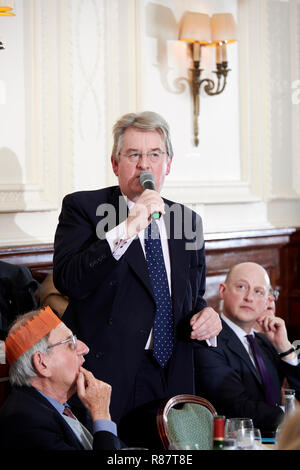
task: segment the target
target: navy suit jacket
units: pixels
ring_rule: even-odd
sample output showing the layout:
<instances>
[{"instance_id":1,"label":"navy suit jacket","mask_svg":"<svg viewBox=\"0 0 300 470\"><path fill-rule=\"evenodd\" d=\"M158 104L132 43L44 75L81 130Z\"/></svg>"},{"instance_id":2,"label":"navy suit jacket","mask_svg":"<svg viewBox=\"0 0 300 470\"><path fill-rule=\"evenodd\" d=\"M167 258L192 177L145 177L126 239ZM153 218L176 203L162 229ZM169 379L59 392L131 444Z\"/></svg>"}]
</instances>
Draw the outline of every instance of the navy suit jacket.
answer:
<instances>
[{"instance_id":1,"label":"navy suit jacket","mask_svg":"<svg viewBox=\"0 0 300 470\"><path fill-rule=\"evenodd\" d=\"M283 415L282 409L278 406L269 405L265 400L264 391L259 374L252 362L245 348L233 330L222 320L223 328L218 337L218 348L209 348L202 344L198 346L195 352L196 393L207 398L215 407L219 414L223 414L227 417L247 417L253 419L255 427L259 428L266 434L275 430ZM300 400L300 366L293 366L280 359L277 352L264 334L256 333L256 340L269 373L272 379L277 396L278 404L281 404L281 384L286 376L290 387L296 389L296 398Z\"/></svg>"},{"instance_id":2,"label":"navy suit jacket","mask_svg":"<svg viewBox=\"0 0 300 470\"><path fill-rule=\"evenodd\" d=\"M129 411L137 372L141 363L145 346L154 322L155 302L144 254L138 237L134 240L120 260L114 260L107 240L97 236L96 229L100 225L106 231L127 218L127 206L119 188L115 186L100 190L79 192L68 195L64 198L55 238L54 265L54 282L58 290L69 297L69 305L63 317L65 323L90 349L85 365L100 379L112 384L111 415L116 423ZM166 206L174 210L169 211L170 221L167 225L171 270L171 283L174 320L174 333L175 345L168 369L167 384L168 388L167 397L178 394L194 392L193 362L193 342L189 337L191 329L189 323L191 316L205 307L206 303L203 297L205 290L205 259L201 218L188 208L165 200ZM105 226L107 214L101 210L114 207L116 218L110 226Z\"/></svg>"},{"instance_id":3,"label":"navy suit jacket","mask_svg":"<svg viewBox=\"0 0 300 470\"><path fill-rule=\"evenodd\" d=\"M52 450L83 450L83 447L70 427L57 410L53 407L49 401L38 392L34 387L13 387L11 392L4 403L0 410L0 441L1 449ZM93 450L117 450L121 448L121 441L110 432L100 431L94 435Z\"/></svg>"}]
</instances>

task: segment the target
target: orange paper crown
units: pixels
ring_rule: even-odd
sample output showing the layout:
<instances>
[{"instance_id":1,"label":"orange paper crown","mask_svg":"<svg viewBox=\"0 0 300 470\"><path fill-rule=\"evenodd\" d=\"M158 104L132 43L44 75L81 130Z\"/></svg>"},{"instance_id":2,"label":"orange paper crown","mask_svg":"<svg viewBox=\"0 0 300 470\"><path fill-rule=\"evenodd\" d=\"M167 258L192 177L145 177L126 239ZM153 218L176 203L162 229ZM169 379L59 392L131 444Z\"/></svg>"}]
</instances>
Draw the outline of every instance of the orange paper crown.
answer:
<instances>
[{"instance_id":1,"label":"orange paper crown","mask_svg":"<svg viewBox=\"0 0 300 470\"><path fill-rule=\"evenodd\" d=\"M11 365L14 361L46 335L48 333L61 323L61 321L53 312L49 306L42 308L37 315L34 316L32 320L28 320L25 324L21 326L14 332L9 334L5 341L6 355L7 363Z\"/></svg>"}]
</instances>

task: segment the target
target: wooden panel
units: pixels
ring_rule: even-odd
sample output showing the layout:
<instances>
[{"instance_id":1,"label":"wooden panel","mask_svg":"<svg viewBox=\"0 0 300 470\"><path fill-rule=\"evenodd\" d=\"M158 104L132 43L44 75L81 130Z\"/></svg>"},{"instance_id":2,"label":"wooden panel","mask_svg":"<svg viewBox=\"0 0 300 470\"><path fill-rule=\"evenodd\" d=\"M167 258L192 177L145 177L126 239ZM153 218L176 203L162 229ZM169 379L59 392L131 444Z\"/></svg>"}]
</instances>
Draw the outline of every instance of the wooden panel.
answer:
<instances>
[{"instance_id":1,"label":"wooden panel","mask_svg":"<svg viewBox=\"0 0 300 470\"><path fill-rule=\"evenodd\" d=\"M205 236L207 271L207 279L206 298L209 305L220 311L220 303L218 297L218 286L224 279L230 267L239 262L248 261L257 262L266 268L270 276L272 286L280 289L280 294L277 304L277 313L285 319L291 339L300 339L300 228L285 228L268 230L207 234ZM53 244L41 244L39 245L31 245L0 248L0 260L17 264L24 264L28 266L37 280L42 281L47 273L51 272L53 260Z\"/></svg>"},{"instance_id":2,"label":"wooden panel","mask_svg":"<svg viewBox=\"0 0 300 470\"><path fill-rule=\"evenodd\" d=\"M44 279L47 274L52 271L53 265L53 253L54 249L52 244L40 244L36 245L30 245L10 247L0 247L0 260L14 264L19 264L28 266L31 270L34 277L40 282Z\"/></svg>"}]
</instances>

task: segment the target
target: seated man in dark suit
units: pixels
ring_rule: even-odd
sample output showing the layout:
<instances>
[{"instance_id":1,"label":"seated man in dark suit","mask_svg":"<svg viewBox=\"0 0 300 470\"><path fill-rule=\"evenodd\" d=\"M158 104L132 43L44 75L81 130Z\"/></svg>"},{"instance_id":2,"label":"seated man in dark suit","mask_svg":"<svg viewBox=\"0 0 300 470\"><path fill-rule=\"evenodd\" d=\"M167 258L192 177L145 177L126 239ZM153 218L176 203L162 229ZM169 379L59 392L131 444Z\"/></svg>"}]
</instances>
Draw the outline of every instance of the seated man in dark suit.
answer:
<instances>
[{"instance_id":1,"label":"seated man in dark suit","mask_svg":"<svg viewBox=\"0 0 300 470\"><path fill-rule=\"evenodd\" d=\"M288 338L284 320L272 315L263 315L268 301L270 289L270 282L267 272L259 264L247 262L236 265L230 270L224 283L220 284L219 291L220 297L223 301L222 324L223 328L218 337L218 348L209 348L204 344L199 344L195 353L196 387L197 394L206 397L216 408L219 414L223 414L227 417L247 417L253 419L254 426L260 428L264 435L271 435L281 420L284 412L281 406L281 384L286 377L290 387L296 389L296 399L300 399L300 368L295 350ZM257 320L264 333L255 333L254 326Z\"/></svg>"},{"instance_id":2,"label":"seated man in dark suit","mask_svg":"<svg viewBox=\"0 0 300 470\"><path fill-rule=\"evenodd\" d=\"M80 450L99 449L112 450L119 449L121 444L116 434L116 425L111 421L109 410L111 390L110 385L95 378L92 373L83 368L84 356L90 351L84 342L80 342L48 306L40 310L27 313L18 318L10 330L6 342L6 356L10 369L10 383L14 387L0 410L0 440L2 449ZM93 435L77 420L68 406L67 401L76 391L83 404L89 411L93 420Z\"/></svg>"}]
</instances>

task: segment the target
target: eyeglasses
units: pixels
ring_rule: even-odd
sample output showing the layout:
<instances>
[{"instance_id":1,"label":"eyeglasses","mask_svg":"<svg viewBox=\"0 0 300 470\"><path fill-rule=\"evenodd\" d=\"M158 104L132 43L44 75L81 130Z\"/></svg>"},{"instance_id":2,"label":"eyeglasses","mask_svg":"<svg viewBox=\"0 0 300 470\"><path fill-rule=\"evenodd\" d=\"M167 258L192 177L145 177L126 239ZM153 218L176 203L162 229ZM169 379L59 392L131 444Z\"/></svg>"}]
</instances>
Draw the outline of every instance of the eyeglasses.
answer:
<instances>
[{"instance_id":1,"label":"eyeglasses","mask_svg":"<svg viewBox=\"0 0 300 470\"><path fill-rule=\"evenodd\" d=\"M118 154L128 159L128 161L132 163L136 163L141 159L143 155L146 155L147 159L153 163L154 163L158 162L161 158L162 156L166 154L167 153L161 150L154 150L156 151L142 152L133 152L129 154Z\"/></svg>"},{"instance_id":2,"label":"eyeglasses","mask_svg":"<svg viewBox=\"0 0 300 470\"><path fill-rule=\"evenodd\" d=\"M74 350L76 350L77 344L77 339L76 335L71 335L71 336L64 340L54 344L48 346L47 349L47 350L62 344L64 344L68 342L72 342Z\"/></svg>"},{"instance_id":3,"label":"eyeglasses","mask_svg":"<svg viewBox=\"0 0 300 470\"><path fill-rule=\"evenodd\" d=\"M279 290L277 289L270 288L269 291L269 295L272 295L273 296L275 301L277 301L279 296Z\"/></svg>"}]
</instances>

